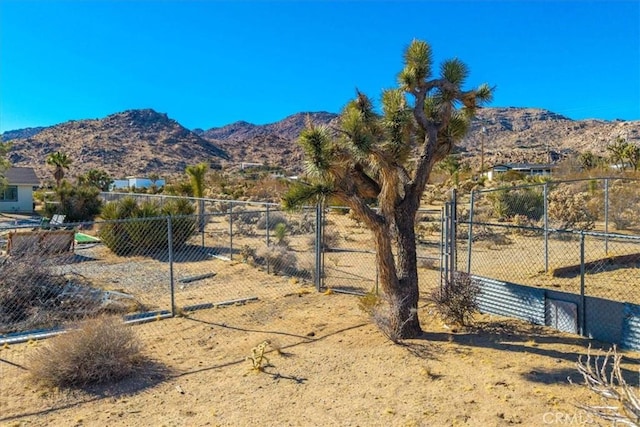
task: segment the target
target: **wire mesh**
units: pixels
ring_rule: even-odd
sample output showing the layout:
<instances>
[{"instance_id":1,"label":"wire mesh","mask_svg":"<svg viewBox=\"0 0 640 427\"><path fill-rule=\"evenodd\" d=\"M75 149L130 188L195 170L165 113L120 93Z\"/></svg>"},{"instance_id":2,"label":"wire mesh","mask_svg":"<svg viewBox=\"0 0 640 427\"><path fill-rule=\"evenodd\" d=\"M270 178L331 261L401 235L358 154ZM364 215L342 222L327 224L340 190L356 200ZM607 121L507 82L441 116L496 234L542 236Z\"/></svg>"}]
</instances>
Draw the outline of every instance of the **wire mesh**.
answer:
<instances>
[{"instance_id":1,"label":"wire mesh","mask_svg":"<svg viewBox=\"0 0 640 427\"><path fill-rule=\"evenodd\" d=\"M472 197L468 216L463 215L460 220L458 250L461 256L458 263L459 270L465 268L473 274L508 282L580 294L623 302L638 302L637 293L631 286L618 286L622 283L633 283L637 282L638 243L640 239L634 230L637 225L640 206L640 192L634 180L604 178L508 187L475 192Z\"/></svg>"}]
</instances>

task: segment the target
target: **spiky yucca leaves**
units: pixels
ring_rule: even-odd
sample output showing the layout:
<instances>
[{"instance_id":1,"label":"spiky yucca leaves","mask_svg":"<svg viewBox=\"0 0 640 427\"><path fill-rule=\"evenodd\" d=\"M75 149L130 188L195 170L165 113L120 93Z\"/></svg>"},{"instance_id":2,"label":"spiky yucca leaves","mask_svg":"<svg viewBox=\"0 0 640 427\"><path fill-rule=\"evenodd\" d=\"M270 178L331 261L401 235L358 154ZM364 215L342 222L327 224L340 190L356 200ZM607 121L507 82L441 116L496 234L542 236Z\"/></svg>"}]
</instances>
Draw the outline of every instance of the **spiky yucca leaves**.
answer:
<instances>
[{"instance_id":1,"label":"spiky yucca leaves","mask_svg":"<svg viewBox=\"0 0 640 427\"><path fill-rule=\"evenodd\" d=\"M382 114L376 113L370 98L358 91L355 98L347 104L341 114L339 128L333 129L309 124L300 137L300 144L305 149L307 180L296 184L285 197L285 207L289 208L323 200L329 197L350 207L356 217L373 231L380 282L391 307L388 311L390 327L398 331L399 338L416 337L421 331L417 315L418 283L414 227L416 214L420 200L433 166L452 152L453 148L467 133L476 108L491 99L492 90L486 84L474 90L462 90L470 69L459 59L447 60L440 66L438 78L432 78L433 64L431 47L423 41L414 40L404 52L404 66L398 76L399 87L382 93Z\"/></svg>"}]
</instances>

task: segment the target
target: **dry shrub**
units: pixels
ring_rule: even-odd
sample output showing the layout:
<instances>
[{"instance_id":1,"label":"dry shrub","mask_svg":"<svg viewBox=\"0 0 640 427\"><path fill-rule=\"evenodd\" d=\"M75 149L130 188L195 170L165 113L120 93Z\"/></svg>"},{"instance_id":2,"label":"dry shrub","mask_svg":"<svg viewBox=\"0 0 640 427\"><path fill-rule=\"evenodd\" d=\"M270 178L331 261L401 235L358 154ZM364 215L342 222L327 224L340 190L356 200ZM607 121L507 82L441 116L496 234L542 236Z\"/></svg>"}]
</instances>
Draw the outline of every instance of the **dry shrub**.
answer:
<instances>
[{"instance_id":1,"label":"dry shrub","mask_svg":"<svg viewBox=\"0 0 640 427\"><path fill-rule=\"evenodd\" d=\"M390 341L397 343L401 340L402 333L402 329L407 322L413 320L415 313L414 311L405 322L400 324L393 321L395 315L392 313L393 301L391 297L383 293L379 294L373 289L359 298L358 305L359 309L369 316L371 320ZM396 307L401 306L403 301L401 301Z\"/></svg>"},{"instance_id":2,"label":"dry shrub","mask_svg":"<svg viewBox=\"0 0 640 427\"><path fill-rule=\"evenodd\" d=\"M554 227L562 230L569 229L574 229L589 230L593 228L596 219L588 205L588 195L583 192L577 192L571 187L566 186L557 189L549 194L548 200L548 213Z\"/></svg>"},{"instance_id":3,"label":"dry shrub","mask_svg":"<svg viewBox=\"0 0 640 427\"><path fill-rule=\"evenodd\" d=\"M629 385L624 378L621 367L622 355L618 354L615 346L604 355L592 358L590 345L585 361L581 355L576 365L578 370L583 377L585 386L603 399L603 406L593 406L579 405L579 407L602 419L610 421L615 425L640 426L640 398L633 386Z\"/></svg>"},{"instance_id":4,"label":"dry shrub","mask_svg":"<svg viewBox=\"0 0 640 427\"><path fill-rule=\"evenodd\" d=\"M31 377L34 382L50 387L71 388L116 381L131 375L142 365L145 359L141 352L141 344L131 328L116 317L100 317L84 321L79 328L52 338L31 357L29 365Z\"/></svg>"},{"instance_id":5,"label":"dry shrub","mask_svg":"<svg viewBox=\"0 0 640 427\"><path fill-rule=\"evenodd\" d=\"M477 298L480 292L480 288L477 282L471 278L468 274L461 272L455 272L452 280L446 280L444 286L441 288L434 290L430 296L430 300L435 303L437 309L442 317L447 321L453 322L462 326L468 325L473 321L473 316L478 309Z\"/></svg>"},{"instance_id":6,"label":"dry shrub","mask_svg":"<svg viewBox=\"0 0 640 427\"><path fill-rule=\"evenodd\" d=\"M296 272L297 258L295 253L282 246L276 245L259 249L256 253L256 261L268 262L270 267L275 274L281 273L288 274L295 274Z\"/></svg>"}]
</instances>

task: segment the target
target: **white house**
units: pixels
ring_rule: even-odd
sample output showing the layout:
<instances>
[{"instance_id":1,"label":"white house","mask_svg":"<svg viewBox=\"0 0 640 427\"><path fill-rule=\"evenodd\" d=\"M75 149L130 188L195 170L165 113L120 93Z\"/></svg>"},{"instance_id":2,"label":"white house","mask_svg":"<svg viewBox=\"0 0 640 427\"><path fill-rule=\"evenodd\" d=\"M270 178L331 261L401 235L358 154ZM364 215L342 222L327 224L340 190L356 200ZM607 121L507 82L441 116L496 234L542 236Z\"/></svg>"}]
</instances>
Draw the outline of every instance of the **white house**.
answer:
<instances>
[{"instance_id":1,"label":"white house","mask_svg":"<svg viewBox=\"0 0 640 427\"><path fill-rule=\"evenodd\" d=\"M27 213L32 213L34 210L33 190L40 186L40 182L35 173L34 168L24 167L11 167L4 173L5 183L6 185L0 188L0 212Z\"/></svg>"},{"instance_id":2,"label":"white house","mask_svg":"<svg viewBox=\"0 0 640 427\"><path fill-rule=\"evenodd\" d=\"M139 188L150 188L155 184L156 187L160 188L165 186L165 179L158 179L153 182L150 178L142 177L128 177L124 179L118 179L114 180L110 187L111 191L120 189Z\"/></svg>"},{"instance_id":3,"label":"white house","mask_svg":"<svg viewBox=\"0 0 640 427\"><path fill-rule=\"evenodd\" d=\"M486 173L488 180L493 180L498 175L511 170L521 173L528 176L547 176L551 175L552 169L556 166L547 164L514 163L507 163L503 164L496 164L488 171Z\"/></svg>"}]
</instances>

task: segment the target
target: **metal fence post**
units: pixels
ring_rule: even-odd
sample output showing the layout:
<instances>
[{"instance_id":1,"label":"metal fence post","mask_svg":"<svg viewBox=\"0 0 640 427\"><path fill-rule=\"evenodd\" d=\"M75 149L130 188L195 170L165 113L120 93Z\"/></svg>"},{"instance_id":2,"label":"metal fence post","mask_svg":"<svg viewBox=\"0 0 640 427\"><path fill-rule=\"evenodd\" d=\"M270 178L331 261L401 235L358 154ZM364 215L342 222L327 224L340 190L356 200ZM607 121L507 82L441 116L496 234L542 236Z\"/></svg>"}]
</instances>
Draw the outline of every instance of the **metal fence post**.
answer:
<instances>
[{"instance_id":1,"label":"metal fence post","mask_svg":"<svg viewBox=\"0 0 640 427\"><path fill-rule=\"evenodd\" d=\"M267 203L266 207L265 222L266 229L265 227L266 233L266 243L267 249L270 245L270 239L269 230L270 226L269 221L269 206ZM270 274L270 263L269 258L271 257L266 257L266 260L267 274Z\"/></svg>"},{"instance_id":2,"label":"metal fence post","mask_svg":"<svg viewBox=\"0 0 640 427\"><path fill-rule=\"evenodd\" d=\"M471 256L472 252L473 230L473 221L474 205L474 201L475 191L471 189L470 198L470 205L468 225L468 242L467 265L467 274L471 274Z\"/></svg>"},{"instance_id":3,"label":"metal fence post","mask_svg":"<svg viewBox=\"0 0 640 427\"><path fill-rule=\"evenodd\" d=\"M205 223L206 225L205 216L205 200L203 199L199 199L198 203L199 207L199 227L201 234L201 245L204 249L205 245ZM163 198L163 202L164 204L164 200Z\"/></svg>"},{"instance_id":4,"label":"metal fence post","mask_svg":"<svg viewBox=\"0 0 640 427\"><path fill-rule=\"evenodd\" d=\"M270 211L268 203L266 206L265 222L266 228L266 246L269 247L270 245Z\"/></svg>"},{"instance_id":5,"label":"metal fence post","mask_svg":"<svg viewBox=\"0 0 640 427\"><path fill-rule=\"evenodd\" d=\"M457 208L456 204L457 200L457 192L455 188L453 188L451 196L451 206L450 211L451 218L450 223L451 227L450 236L450 264L449 278L450 282L453 282L454 276L455 271L457 266L456 245L457 219Z\"/></svg>"},{"instance_id":6,"label":"metal fence post","mask_svg":"<svg viewBox=\"0 0 640 427\"><path fill-rule=\"evenodd\" d=\"M175 286L173 264L173 244L172 225L172 221L171 216L167 216L167 233L168 255L169 269L170 283L171 305L171 313L174 317L176 313L175 300Z\"/></svg>"},{"instance_id":7,"label":"metal fence post","mask_svg":"<svg viewBox=\"0 0 640 427\"><path fill-rule=\"evenodd\" d=\"M586 303L585 290L585 235L584 231L580 231L580 285L581 307L581 313L582 315L580 329L580 333L584 336L586 332L586 314L585 307Z\"/></svg>"},{"instance_id":8,"label":"metal fence post","mask_svg":"<svg viewBox=\"0 0 640 427\"><path fill-rule=\"evenodd\" d=\"M609 214L609 179L605 177L604 184L604 212L605 242L605 255L608 255L608 236Z\"/></svg>"},{"instance_id":9,"label":"metal fence post","mask_svg":"<svg viewBox=\"0 0 640 427\"><path fill-rule=\"evenodd\" d=\"M544 231L544 270L546 274L549 270L549 233L548 210L548 185L549 184L545 183L543 189L543 209Z\"/></svg>"},{"instance_id":10,"label":"metal fence post","mask_svg":"<svg viewBox=\"0 0 640 427\"><path fill-rule=\"evenodd\" d=\"M233 202L230 202L229 207L229 259L233 259Z\"/></svg>"},{"instance_id":11,"label":"metal fence post","mask_svg":"<svg viewBox=\"0 0 640 427\"><path fill-rule=\"evenodd\" d=\"M321 203L316 204L316 225L315 248L315 270L316 288L319 293L322 287L321 283L322 269L321 261L322 257L321 255L322 249L322 212Z\"/></svg>"},{"instance_id":12,"label":"metal fence post","mask_svg":"<svg viewBox=\"0 0 640 427\"><path fill-rule=\"evenodd\" d=\"M444 285L444 277L446 277L447 266L445 253L446 249L446 230L447 226L446 222L447 212L447 205L445 202L445 206L441 208L440 227L440 238L439 251L440 287L441 292Z\"/></svg>"}]
</instances>

